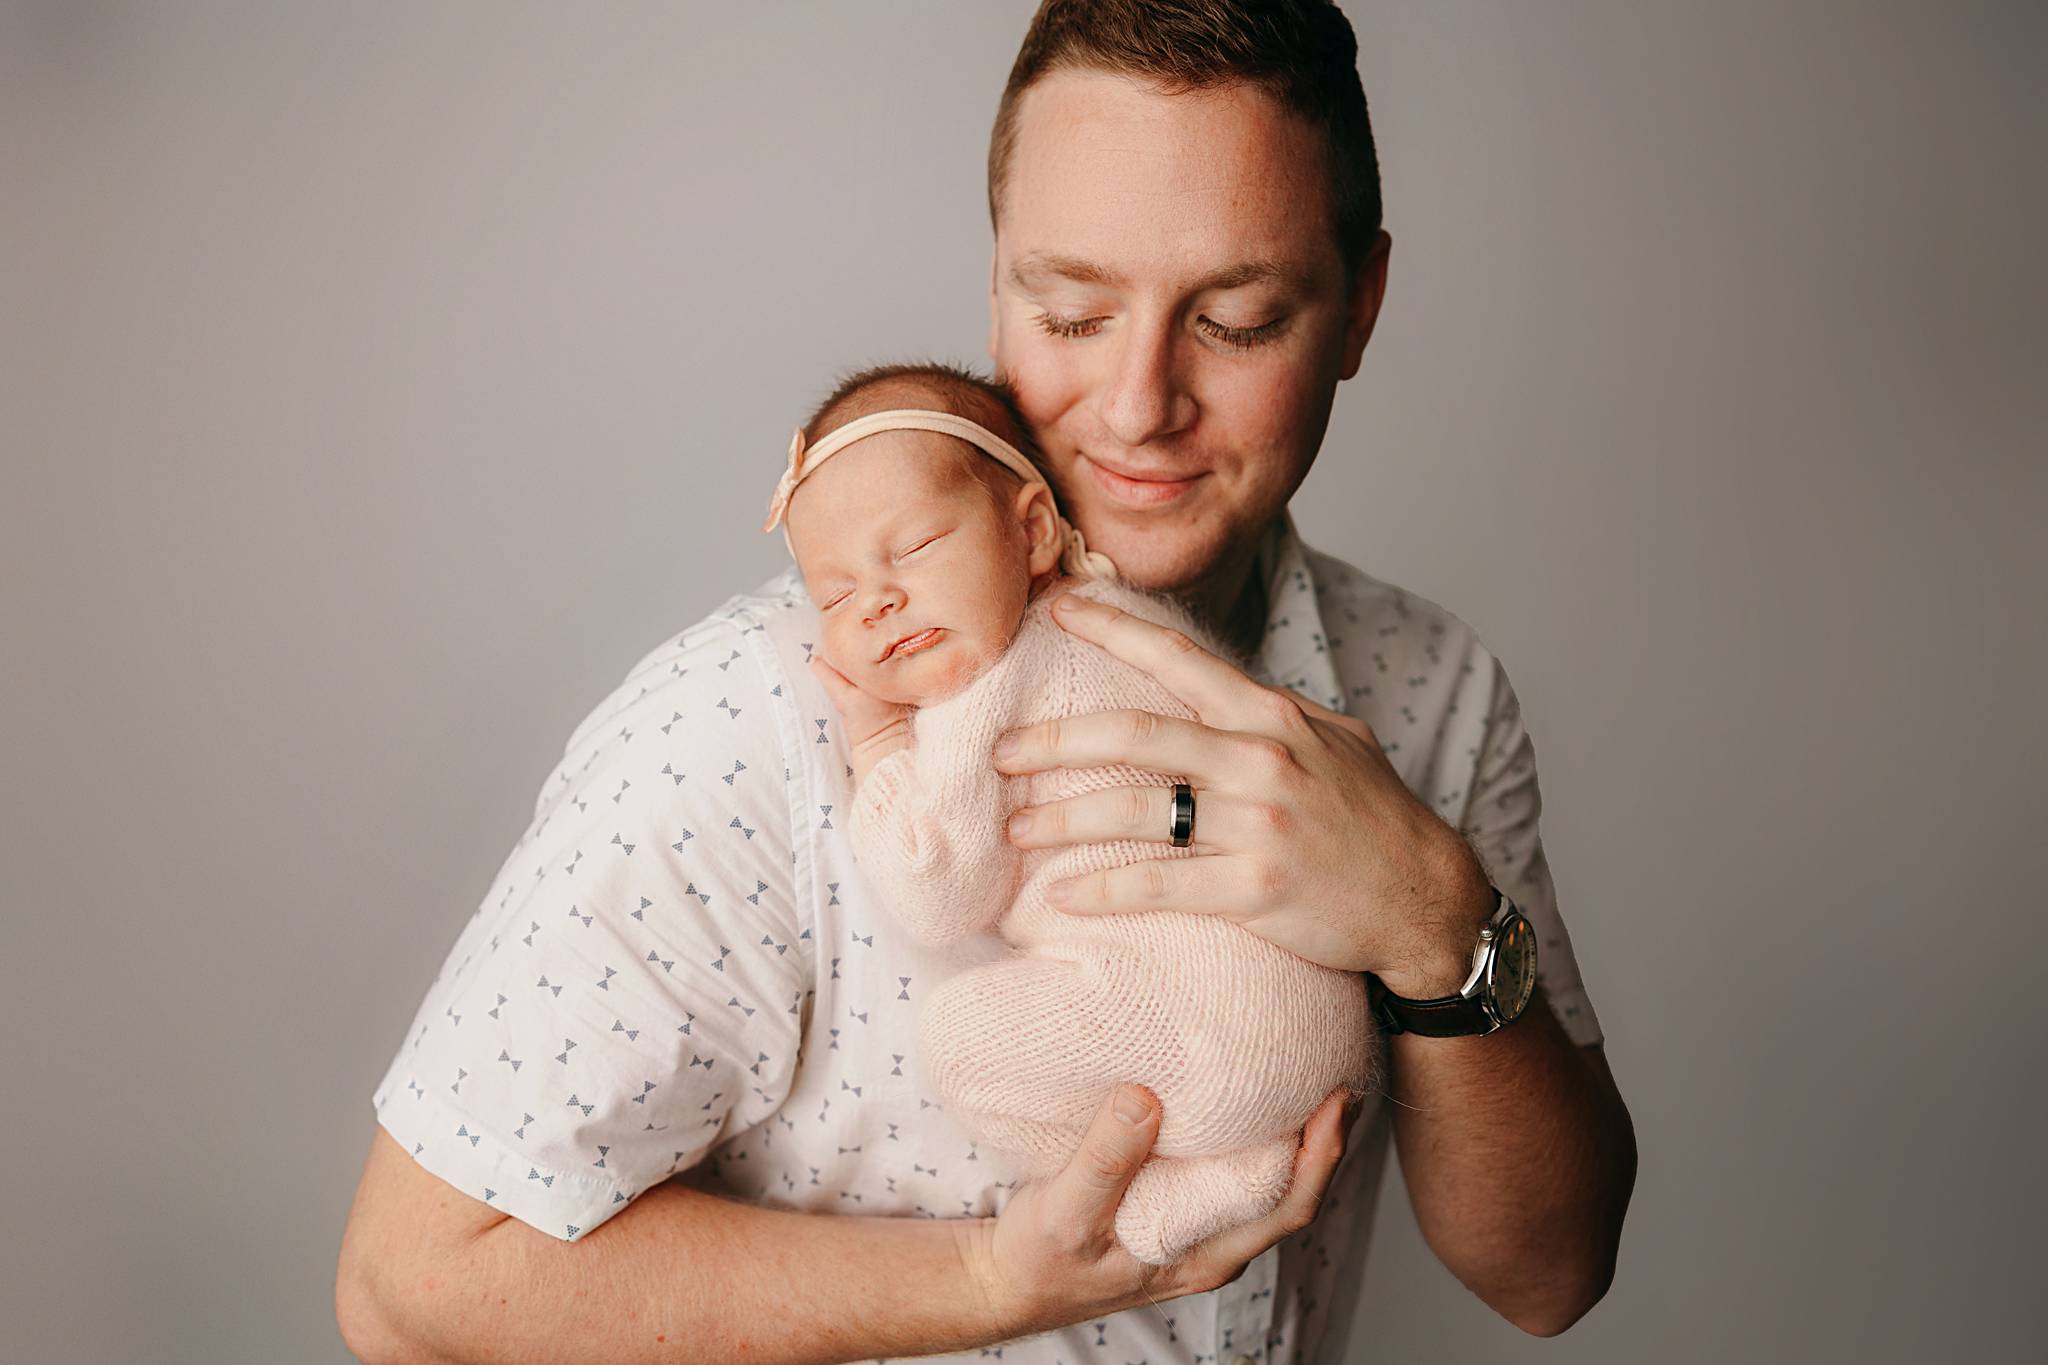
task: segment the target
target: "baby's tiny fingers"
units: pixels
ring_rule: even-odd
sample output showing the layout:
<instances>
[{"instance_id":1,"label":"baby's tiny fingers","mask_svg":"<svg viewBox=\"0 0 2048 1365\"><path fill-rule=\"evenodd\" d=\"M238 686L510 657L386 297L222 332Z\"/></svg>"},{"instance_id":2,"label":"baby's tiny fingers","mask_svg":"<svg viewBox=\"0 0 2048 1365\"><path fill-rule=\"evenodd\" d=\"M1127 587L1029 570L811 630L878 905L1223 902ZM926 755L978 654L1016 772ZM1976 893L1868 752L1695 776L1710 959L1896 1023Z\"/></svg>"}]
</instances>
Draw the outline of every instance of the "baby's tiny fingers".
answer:
<instances>
[{"instance_id":1,"label":"baby's tiny fingers","mask_svg":"<svg viewBox=\"0 0 2048 1365\"><path fill-rule=\"evenodd\" d=\"M837 705L844 690L850 686L847 680L820 655L814 655L809 662L811 670Z\"/></svg>"},{"instance_id":2,"label":"baby's tiny fingers","mask_svg":"<svg viewBox=\"0 0 2048 1365\"><path fill-rule=\"evenodd\" d=\"M850 728L865 733L909 709L902 706L872 697L835 668L820 655L814 655L811 661L812 670L826 690L830 699Z\"/></svg>"}]
</instances>

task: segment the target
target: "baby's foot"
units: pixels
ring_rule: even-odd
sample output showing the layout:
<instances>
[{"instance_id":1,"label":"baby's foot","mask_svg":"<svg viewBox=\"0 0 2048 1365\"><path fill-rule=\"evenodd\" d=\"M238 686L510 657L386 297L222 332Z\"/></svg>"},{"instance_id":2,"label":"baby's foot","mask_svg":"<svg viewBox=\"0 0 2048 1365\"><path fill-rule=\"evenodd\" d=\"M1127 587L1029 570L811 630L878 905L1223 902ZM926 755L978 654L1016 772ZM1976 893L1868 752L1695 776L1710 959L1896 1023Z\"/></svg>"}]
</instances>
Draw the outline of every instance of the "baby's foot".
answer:
<instances>
[{"instance_id":1,"label":"baby's foot","mask_svg":"<svg viewBox=\"0 0 2048 1365\"><path fill-rule=\"evenodd\" d=\"M1116 1229L1120 1241L1135 1259L1159 1266L1176 1261L1191 1247L1219 1233L1257 1219L1277 1206L1290 1184L1299 1133L1263 1144L1213 1156L1180 1158L1153 1156L1142 1166L1126 1192L1117 1212Z\"/></svg>"}]
</instances>

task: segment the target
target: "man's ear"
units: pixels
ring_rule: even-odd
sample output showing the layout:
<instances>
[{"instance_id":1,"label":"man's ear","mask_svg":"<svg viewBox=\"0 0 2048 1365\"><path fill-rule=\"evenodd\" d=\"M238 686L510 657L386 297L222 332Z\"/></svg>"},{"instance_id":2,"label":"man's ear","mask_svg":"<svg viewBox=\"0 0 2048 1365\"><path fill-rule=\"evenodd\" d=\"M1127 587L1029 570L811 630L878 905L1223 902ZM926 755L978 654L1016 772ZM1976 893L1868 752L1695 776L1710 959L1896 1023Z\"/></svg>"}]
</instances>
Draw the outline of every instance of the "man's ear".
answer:
<instances>
[{"instance_id":1,"label":"man's ear","mask_svg":"<svg viewBox=\"0 0 2048 1365\"><path fill-rule=\"evenodd\" d=\"M1363 352L1371 335L1384 298L1391 242L1390 235L1382 229L1367 253L1349 290L1343 364L1340 373L1340 381L1352 378L1360 368Z\"/></svg>"},{"instance_id":2,"label":"man's ear","mask_svg":"<svg viewBox=\"0 0 2048 1365\"><path fill-rule=\"evenodd\" d=\"M1013 503L1013 510L1024 529L1030 550L1029 569L1033 578L1050 572L1057 567L1063 548L1061 526L1052 496L1044 483L1032 483L1020 488Z\"/></svg>"}]
</instances>

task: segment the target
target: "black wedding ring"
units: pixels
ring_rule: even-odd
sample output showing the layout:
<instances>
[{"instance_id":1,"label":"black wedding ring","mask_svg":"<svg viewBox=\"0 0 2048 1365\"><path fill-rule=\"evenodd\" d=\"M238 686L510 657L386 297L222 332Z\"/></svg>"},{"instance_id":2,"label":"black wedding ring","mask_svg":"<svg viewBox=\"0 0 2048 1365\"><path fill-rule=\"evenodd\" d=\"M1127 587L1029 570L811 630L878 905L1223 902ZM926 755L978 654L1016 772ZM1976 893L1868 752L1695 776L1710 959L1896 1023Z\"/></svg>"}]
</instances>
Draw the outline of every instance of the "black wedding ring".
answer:
<instances>
[{"instance_id":1,"label":"black wedding ring","mask_svg":"<svg viewBox=\"0 0 2048 1365\"><path fill-rule=\"evenodd\" d=\"M1171 844L1175 847L1187 847L1191 843L1195 806L1193 790L1190 784L1178 781L1173 788L1173 799L1171 833Z\"/></svg>"}]
</instances>

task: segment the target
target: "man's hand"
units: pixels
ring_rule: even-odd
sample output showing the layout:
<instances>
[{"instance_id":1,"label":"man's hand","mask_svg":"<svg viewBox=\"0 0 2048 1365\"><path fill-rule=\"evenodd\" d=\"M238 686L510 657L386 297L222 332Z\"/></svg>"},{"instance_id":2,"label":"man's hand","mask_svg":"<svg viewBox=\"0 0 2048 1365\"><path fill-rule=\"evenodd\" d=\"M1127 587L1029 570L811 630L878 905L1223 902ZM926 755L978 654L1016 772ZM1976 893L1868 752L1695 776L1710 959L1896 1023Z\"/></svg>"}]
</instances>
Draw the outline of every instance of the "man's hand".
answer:
<instances>
[{"instance_id":1,"label":"man's hand","mask_svg":"<svg viewBox=\"0 0 2048 1365\"><path fill-rule=\"evenodd\" d=\"M893 752L912 746L911 719L917 708L872 698L818 654L813 654L810 664L838 713L847 736L856 790L876 764Z\"/></svg>"},{"instance_id":2,"label":"man's hand","mask_svg":"<svg viewBox=\"0 0 2048 1365\"><path fill-rule=\"evenodd\" d=\"M1053 905L1069 914L1128 913L1164 909L1220 914L1283 949L1337 970L1375 972L1396 994L1427 999L1461 986L1490 903L1486 874L1463 837L1408 790L1365 722L1333 712L1290 692L1260 684L1182 634L1077 594L1067 594L1053 612L1061 626L1151 674L1200 717L1193 722L1139 710L1104 711L1015 730L994 752L998 769L1009 773L1116 764L1185 777L1196 789L1195 858L1145 860L1076 877L1048 888ZM1115 839L1168 840L1171 790L1146 786L1094 792L1015 812L1010 825L1013 843L1033 847Z\"/></svg>"},{"instance_id":3,"label":"man's hand","mask_svg":"<svg viewBox=\"0 0 2048 1365\"><path fill-rule=\"evenodd\" d=\"M1171 1265L1155 1266L1138 1261L1124 1249L1115 1232L1115 1217L1124 1193L1147 1156L1158 1132L1158 1102L1140 1086L1124 1085L1107 1097L1077 1152L1056 1176L1020 1187L997 1218L961 1222L962 1256L983 1292L990 1317L1012 1335L1026 1335L1189 1294L1212 1290L1237 1278L1252 1258L1313 1220L1343 1150L1358 1106L1345 1104L1345 1089L1334 1090L1306 1123L1289 1191L1269 1215L1202 1241ZM1135 1121L1119 1116L1119 1102L1137 1107Z\"/></svg>"}]
</instances>

